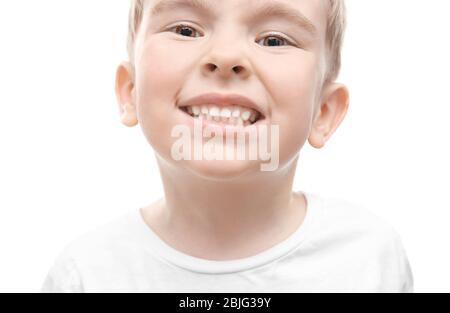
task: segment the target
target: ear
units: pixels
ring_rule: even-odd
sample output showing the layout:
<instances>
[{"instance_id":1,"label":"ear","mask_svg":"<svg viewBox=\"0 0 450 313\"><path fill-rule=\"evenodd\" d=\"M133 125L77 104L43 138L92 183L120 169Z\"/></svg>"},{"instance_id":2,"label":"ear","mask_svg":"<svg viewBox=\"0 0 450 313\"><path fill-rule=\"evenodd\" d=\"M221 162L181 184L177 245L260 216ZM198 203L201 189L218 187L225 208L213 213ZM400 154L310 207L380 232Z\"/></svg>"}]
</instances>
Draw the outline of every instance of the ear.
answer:
<instances>
[{"instance_id":1,"label":"ear","mask_svg":"<svg viewBox=\"0 0 450 313\"><path fill-rule=\"evenodd\" d=\"M127 62L120 64L116 73L115 90L117 99L119 106L120 117L121 121L125 126L132 127L136 126L138 124L137 113L135 104L134 89L134 73L133 68L131 64Z\"/></svg>"},{"instance_id":2,"label":"ear","mask_svg":"<svg viewBox=\"0 0 450 313\"><path fill-rule=\"evenodd\" d=\"M340 125L345 117L349 106L349 92L345 85L333 83L328 86L324 90L321 102L321 105L316 114L308 141L314 148L321 149Z\"/></svg>"}]
</instances>

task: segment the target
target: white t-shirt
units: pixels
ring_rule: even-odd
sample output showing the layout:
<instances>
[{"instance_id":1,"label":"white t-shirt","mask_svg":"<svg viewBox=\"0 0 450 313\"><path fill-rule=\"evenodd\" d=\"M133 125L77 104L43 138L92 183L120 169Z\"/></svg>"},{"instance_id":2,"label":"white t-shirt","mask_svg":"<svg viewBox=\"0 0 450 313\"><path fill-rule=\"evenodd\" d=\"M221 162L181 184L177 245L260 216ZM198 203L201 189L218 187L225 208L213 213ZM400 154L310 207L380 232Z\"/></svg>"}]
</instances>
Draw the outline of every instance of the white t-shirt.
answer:
<instances>
[{"instance_id":1,"label":"white t-shirt","mask_svg":"<svg viewBox=\"0 0 450 313\"><path fill-rule=\"evenodd\" d=\"M144 222L138 208L74 240L57 257L42 286L41 292L237 292L413 292L413 275L399 235L386 221L366 209L340 199L322 197L304 192L307 200L307 210L305 218L300 227L284 241L256 255L242 259L227 261L213 261L190 256L169 246Z\"/></svg>"}]
</instances>

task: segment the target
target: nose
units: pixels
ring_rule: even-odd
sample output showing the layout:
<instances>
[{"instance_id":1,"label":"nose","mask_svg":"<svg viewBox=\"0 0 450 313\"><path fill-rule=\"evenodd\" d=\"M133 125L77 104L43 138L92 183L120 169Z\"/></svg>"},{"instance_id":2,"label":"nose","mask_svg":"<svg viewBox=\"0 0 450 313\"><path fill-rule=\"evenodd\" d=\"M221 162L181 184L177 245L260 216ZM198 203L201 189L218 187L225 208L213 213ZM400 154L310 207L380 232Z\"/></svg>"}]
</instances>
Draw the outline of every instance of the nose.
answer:
<instances>
[{"instance_id":1,"label":"nose","mask_svg":"<svg viewBox=\"0 0 450 313\"><path fill-rule=\"evenodd\" d=\"M243 51L238 48L229 47L225 48L217 46L206 55L202 63L202 71L205 76L212 76L216 75L224 79L230 79L235 76L245 79L251 75L251 71L249 63Z\"/></svg>"}]
</instances>

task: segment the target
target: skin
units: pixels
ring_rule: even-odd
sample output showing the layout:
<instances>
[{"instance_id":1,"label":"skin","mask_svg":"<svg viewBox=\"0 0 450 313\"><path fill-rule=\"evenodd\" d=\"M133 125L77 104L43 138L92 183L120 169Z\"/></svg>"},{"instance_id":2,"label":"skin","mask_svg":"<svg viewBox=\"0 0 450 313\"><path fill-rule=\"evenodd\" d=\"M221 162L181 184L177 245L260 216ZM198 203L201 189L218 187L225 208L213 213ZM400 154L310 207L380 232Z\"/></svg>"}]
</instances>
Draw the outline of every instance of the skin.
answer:
<instances>
[{"instance_id":1,"label":"skin","mask_svg":"<svg viewBox=\"0 0 450 313\"><path fill-rule=\"evenodd\" d=\"M317 35L311 36L300 30L290 28L282 20L260 21L250 24L241 19L242 13L251 12L252 1L227 0L214 2L220 18L213 20L194 15L189 11L172 12L151 20L145 14L134 46L135 54L131 61L122 63L117 70L116 89L122 123L130 128L139 125L155 152L165 192L165 197L140 210L145 222L170 246L189 255L210 260L228 260L248 257L266 250L281 242L301 226L308 208L303 194L291 191L300 152L307 140L316 149L322 148L343 121L349 106L349 95L346 86L334 82L324 85L323 81L326 73L325 40L327 5L325 1L310 0L286 1L308 18L317 27ZM259 171L260 161L173 161L169 150L176 139L171 137L171 129L186 119L176 106L177 102L211 91L245 95L261 105L267 113L267 123L278 124L280 128L279 169L272 172ZM273 30L296 40L302 46L271 46L260 41ZM199 34L187 37L166 28L180 22L188 22ZM151 8L158 0L146 2L145 12L150 12Z\"/></svg>"}]
</instances>

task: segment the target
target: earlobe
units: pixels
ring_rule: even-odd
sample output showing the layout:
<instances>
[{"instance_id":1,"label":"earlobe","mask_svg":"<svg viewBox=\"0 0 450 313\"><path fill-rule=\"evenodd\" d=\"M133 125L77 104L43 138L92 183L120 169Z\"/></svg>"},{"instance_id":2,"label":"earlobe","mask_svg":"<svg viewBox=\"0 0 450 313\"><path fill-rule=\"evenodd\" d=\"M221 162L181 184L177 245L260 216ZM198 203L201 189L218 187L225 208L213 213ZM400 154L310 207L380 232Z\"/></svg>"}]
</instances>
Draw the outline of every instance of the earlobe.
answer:
<instances>
[{"instance_id":1,"label":"earlobe","mask_svg":"<svg viewBox=\"0 0 450 313\"><path fill-rule=\"evenodd\" d=\"M308 140L313 147L319 149L323 148L326 143L337 129L344 119L348 110L349 104L349 93L347 87L344 85L335 83L329 85L326 89L322 98L321 105L314 119L309 139Z\"/></svg>"},{"instance_id":2,"label":"earlobe","mask_svg":"<svg viewBox=\"0 0 450 313\"><path fill-rule=\"evenodd\" d=\"M138 123L138 121L135 107L134 106L129 104L125 104L123 107L123 111L121 114L121 121L125 126L132 127L136 126Z\"/></svg>"},{"instance_id":3,"label":"earlobe","mask_svg":"<svg viewBox=\"0 0 450 313\"><path fill-rule=\"evenodd\" d=\"M116 74L115 90L117 99L119 106L119 110L121 122L126 126L131 127L136 126L138 123L137 115L134 96L134 75L132 65L129 63L122 63L118 68Z\"/></svg>"}]
</instances>

